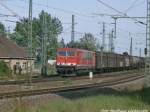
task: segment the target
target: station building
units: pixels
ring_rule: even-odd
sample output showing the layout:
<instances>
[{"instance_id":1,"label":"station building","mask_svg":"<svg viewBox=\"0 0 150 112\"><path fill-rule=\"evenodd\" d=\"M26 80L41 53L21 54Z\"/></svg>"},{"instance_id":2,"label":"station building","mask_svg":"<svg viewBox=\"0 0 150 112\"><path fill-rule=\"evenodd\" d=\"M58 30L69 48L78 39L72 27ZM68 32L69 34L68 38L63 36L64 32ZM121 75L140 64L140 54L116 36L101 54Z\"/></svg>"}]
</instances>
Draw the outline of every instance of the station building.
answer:
<instances>
[{"instance_id":1,"label":"station building","mask_svg":"<svg viewBox=\"0 0 150 112\"><path fill-rule=\"evenodd\" d=\"M15 43L9 39L3 36L0 36L0 61L2 61L6 62L8 66L9 66L12 71L14 70L14 67L19 68L17 67L21 67L23 73L26 73L27 72L27 68L31 67L30 66L30 60L32 64L33 69L34 67L34 61L33 57L32 59L27 56L27 54L26 50L20 47Z\"/></svg>"}]
</instances>

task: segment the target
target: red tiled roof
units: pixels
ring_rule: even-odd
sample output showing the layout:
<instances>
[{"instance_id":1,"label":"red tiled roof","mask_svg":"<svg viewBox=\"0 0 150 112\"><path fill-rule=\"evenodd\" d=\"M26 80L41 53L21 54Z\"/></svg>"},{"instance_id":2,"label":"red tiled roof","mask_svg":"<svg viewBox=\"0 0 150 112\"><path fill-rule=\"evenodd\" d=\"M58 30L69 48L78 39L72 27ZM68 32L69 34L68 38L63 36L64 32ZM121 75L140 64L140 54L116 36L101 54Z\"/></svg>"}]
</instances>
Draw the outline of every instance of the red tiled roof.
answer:
<instances>
[{"instance_id":1,"label":"red tiled roof","mask_svg":"<svg viewBox=\"0 0 150 112\"><path fill-rule=\"evenodd\" d=\"M0 58L27 58L27 55L24 49L20 47L16 44L7 38L5 37L0 36Z\"/></svg>"}]
</instances>

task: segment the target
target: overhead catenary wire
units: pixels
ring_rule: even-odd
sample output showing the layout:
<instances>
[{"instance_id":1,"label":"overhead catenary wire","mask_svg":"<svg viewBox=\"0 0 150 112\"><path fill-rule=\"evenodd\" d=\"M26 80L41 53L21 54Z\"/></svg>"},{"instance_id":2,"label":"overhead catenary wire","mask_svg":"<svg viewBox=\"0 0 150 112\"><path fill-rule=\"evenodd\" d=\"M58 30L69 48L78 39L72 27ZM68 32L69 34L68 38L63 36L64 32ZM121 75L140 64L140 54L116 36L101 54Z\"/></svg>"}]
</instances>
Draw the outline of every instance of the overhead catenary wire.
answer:
<instances>
[{"instance_id":1,"label":"overhead catenary wire","mask_svg":"<svg viewBox=\"0 0 150 112\"><path fill-rule=\"evenodd\" d=\"M134 8L138 7L142 5L145 5L146 3L146 1L140 1L142 2L137 2L134 6L129 9L128 12L132 10ZM126 11L127 11L127 10L126 9Z\"/></svg>"},{"instance_id":2,"label":"overhead catenary wire","mask_svg":"<svg viewBox=\"0 0 150 112\"><path fill-rule=\"evenodd\" d=\"M97 0L97 1L110 9L116 12L117 12L117 13L122 15L122 17L128 17L128 18L133 20L137 22L138 23L139 23L143 25L144 24L145 26L144 22L142 22L134 18L129 17L126 13L120 11L114 8L101 0ZM115 21L115 30L114 33L115 31L114 36L116 39L116 20L119 18L116 16L111 16ZM119 19L121 17L120 15ZM137 25L139 26L138 24ZM145 28L146 27L144 27L144 28ZM141 27L141 26L140 26L140 27ZM142 27L143 27L143 26L142 26Z\"/></svg>"},{"instance_id":3,"label":"overhead catenary wire","mask_svg":"<svg viewBox=\"0 0 150 112\"><path fill-rule=\"evenodd\" d=\"M126 9L125 13L126 11L126 13L130 11L135 5L139 0L134 0L132 4L130 4L132 5L127 8L129 9Z\"/></svg>"},{"instance_id":4,"label":"overhead catenary wire","mask_svg":"<svg viewBox=\"0 0 150 112\"><path fill-rule=\"evenodd\" d=\"M110 9L113 10L119 14L120 14L124 17L129 17L129 19L131 19L141 24L144 23L134 18L132 18L125 13L120 11L116 9L104 2L100 0L97 0L97 1ZM115 18L115 16L112 17ZM116 16L116 18L117 18L117 17Z\"/></svg>"},{"instance_id":5,"label":"overhead catenary wire","mask_svg":"<svg viewBox=\"0 0 150 112\"><path fill-rule=\"evenodd\" d=\"M118 27L118 29L122 30L124 32L130 32L131 34L131 32L123 29ZM83 34L81 35L85 34L81 32L76 32L76 34ZM20 19L21 17L15 12L18 18ZM110 23L105 23L107 24L112 26L112 24ZM98 36L100 34L95 34L93 35ZM64 32L61 33L66 33L64 29ZM68 30L69 30L69 28L65 29ZM135 33L132 32L134 35ZM14 12L14 11L13 10L13 12Z\"/></svg>"},{"instance_id":6,"label":"overhead catenary wire","mask_svg":"<svg viewBox=\"0 0 150 112\"><path fill-rule=\"evenodd\" d=\"M1 5L6 9L12 13L10 14L14 14L12 16L17 18L21 20L23 18L20 16L13 10L6 5L4 5L1 1L0 4ZM12 15L5 15L9 17L10 16Z\"/></svg>"},{"instance_id":7,"label":"overhead catenary wire","mask_svg":"<svg viewBox=\"0 0 150 112\"><path fill-rule=\"evenodd\" d=\"M146 1L142 1L138 3L137 4L137 5L133 6L135 7L133 8L138 7L142 5L144 5L144 2L146 5Z\"/></svg>"},{"instance_id":8,"label":"overhead catenary wire","mask_svg":"<svg viewBox=\"0 0 150 112\"><path fill-rule=\"evenodd\" d=\"M40 5L43 7L46 7L47 9L52 7L49 7L51 6L44 4L46 5L34 2L33 3L33 4L41 6ZM73 13L77 13L73 11L70 11L58 8L59 10L60 11L62 11L66 13L72 14ZM93 18L93 16L89 16L78 13L80 15L78 16L83 16L87 18ZM19 19L23 18L19 16L14 10L10 9L11 10L16 14ZM110 24L112 27L112 24L110 23L106 23L105 21L106 24ZM53 7L52 8L53 9L57 9L57 8ZM22 0L22 1L27 2L26 0ZM102 22L101 21L101 23L102 23Z\"/></svg>"},{"instance_id":9,"label":"overhead catenary wire","mask_svg":"<svg viewBox=\"0 0 150 112\"><path fill-rule=\"evenodd\" d=\"M51 6L49 4L45 4L34 2L33 3L33 4L38 6L43 7L50 9L52 9L62 12L67 13L72 15L72 14L84 17L89 18L94 18L94 16L88 15L81 13L77 12L64 9ZM21 0L25 2L27 1L25 0Z\"/></svg>"},{"instance_id":10,"label":"overhead catenary wire","mask_svg":"<svg viewBox=\"0 0 150 112\"><path fill-rule=\"evenodd\" d=\"M11 15L5 14L0 14L0 17L17 17L15 15Z\"/></svg>"},{"instance_id":11,"label":"overhead catenary wire","mask_svg":"<svg viewBox=\"0 0 150 112\"><path fill-rule=\"evenodd\" d=\"M1 2L0 1L1 6L8 10L9 11L14 15L12 16L18 16L18 14L16 13L11 9Z\"/></svg>"},{"instance_id":12,"label":"overhead catenary wire","mask_svg":"<svg viewBox=\"0 0 150 112\"><path fill-rule=\"evenodd\" d=\"M7 17L15 17L19 19L20 21L22 18L24 17L22 17L16 13L16 12L6 5L4 5L1 1L0 4L1 5L10 12L12 13L12 15L2 14L0 15L3 15ZM13 22L11 23L16 23L17 21L16 22L12 20L5 20L3 21ZM28 33L25 28L24 26L23 29L26 34L28 34Z\"/></svg>"},{"instance_id":13,"label":"overhead catenary wire","mask_svg":"<svg viewBox=\"0 0 150 112\"><path fill-rule=\"evenodd\" d=\"M111 6L100 0L97 0L97 1L110 9L115 11L116 12L125 16L126 16L126 13L124 13L116 9Z\"/></svg>"}]
</instances>

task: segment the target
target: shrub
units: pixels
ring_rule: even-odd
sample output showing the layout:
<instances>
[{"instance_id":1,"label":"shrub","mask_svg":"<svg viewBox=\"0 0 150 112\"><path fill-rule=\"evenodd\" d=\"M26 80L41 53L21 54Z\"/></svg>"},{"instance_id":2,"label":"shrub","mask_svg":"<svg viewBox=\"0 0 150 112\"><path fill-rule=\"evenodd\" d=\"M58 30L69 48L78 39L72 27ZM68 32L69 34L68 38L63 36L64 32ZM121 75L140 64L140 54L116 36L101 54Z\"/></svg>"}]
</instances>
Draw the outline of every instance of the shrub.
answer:
<instances>
[{"instance_id":1,"label":"shrub","mask_svg":"<svg viewBox=\"0 0 150 112\"><path fill-rule=\"evenodd\" d=\"M6 63L2 61L0 61L0 76L7 75L11 74L10 73L10 70Z\"/></svg>"}]
</instances>

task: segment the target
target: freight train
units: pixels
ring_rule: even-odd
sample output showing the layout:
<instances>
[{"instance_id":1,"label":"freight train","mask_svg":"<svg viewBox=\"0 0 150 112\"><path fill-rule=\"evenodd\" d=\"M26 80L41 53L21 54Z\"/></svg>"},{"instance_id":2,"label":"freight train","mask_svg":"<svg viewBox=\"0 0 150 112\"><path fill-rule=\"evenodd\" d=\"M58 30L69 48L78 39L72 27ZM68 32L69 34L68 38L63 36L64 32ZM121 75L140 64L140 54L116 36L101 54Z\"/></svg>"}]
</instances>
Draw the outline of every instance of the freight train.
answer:
<instances>
[{"instance_id":1,"label":"freight train","mask_svg":"<svg viewBox=\"0 0 150 112\"><path fill-rule=\"evenodd\" d=\"M143 57L131 56L126 53L122 54L111 53L107 52L91 51L75 48L59 48L57 49L56 64L56 68L58 73L61 74L77 73L90 72L108 72L119 71L124 70L135 69L139 68L144 67L144 59Z\"/></svg>"}]
</instances>

